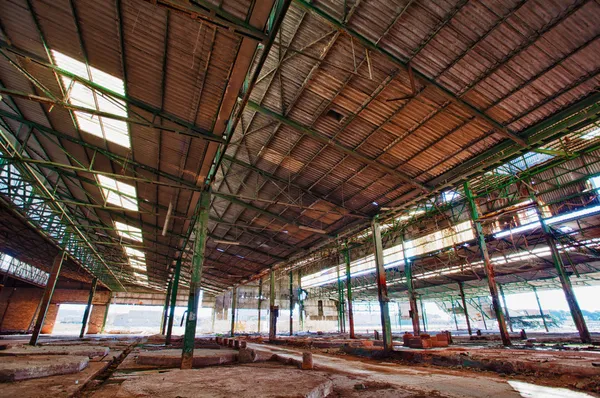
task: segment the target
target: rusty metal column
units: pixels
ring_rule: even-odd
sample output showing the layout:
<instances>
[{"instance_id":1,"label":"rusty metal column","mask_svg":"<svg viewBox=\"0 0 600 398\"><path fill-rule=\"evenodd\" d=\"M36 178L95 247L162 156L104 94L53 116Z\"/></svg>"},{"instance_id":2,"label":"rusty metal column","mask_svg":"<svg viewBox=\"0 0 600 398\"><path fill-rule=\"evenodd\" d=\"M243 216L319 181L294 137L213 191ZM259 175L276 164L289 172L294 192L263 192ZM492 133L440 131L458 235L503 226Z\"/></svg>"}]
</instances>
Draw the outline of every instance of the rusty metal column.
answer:
<instances>
[{"instance_id":1,"label":"rusty metal column","mask_svg":"<svg viewBox=\"0 0 600 398\"><path fill-rule=\"evenodd\" d=\"M262 299L262 295L263 281L261 277L259 280L258 300L258 320L257 331L259 335L261 331L261 313Z\"/></svg>"},{"instance_id":2,"label":"rusty metal column","mask_svg":"<svg viewBox=\"0 0 600 398\"><path fill-rule=\"evenodd\" d=\"M502 285L499 284L498 286L502 298L504 309L505 318L509 326L511 332L514 332L512 322L510 317L509 310L507 305L505 296Z\"/></svg>"},{"instance_id":3,"label":"rusty metal column","mask_svg":"<svg viewBox=\"0 0 600 398\"><path fill-rule=\"evenodd\" d=\"M422 297L420 297L420 302L421 312L423 324L423 331L426 332L427 332L427 318L425 310L422 299Z\"/></svg>"},{"instance_id":4,"label":"rusty metal column","mask_svg":"<svg viewBox=\"0 0 600 398\"><path fill-rule=\"evenodd\" d=\"M167 325L167 330L165 340L165 345L170 345L171 341L173 325L174 321L175 311L177 303L177 299L179 283L181 271L181 258L179 258L176 263L175 272L173 278L173 282L171 292L169 315Z\"/></svg>"},{"instance_id":5,"label":"rusty metal column","mask_svg":"<svg viewBox=\"0 0 600 398\"><path fill-rule=\"evenodd\" d=\"M42 297L41 304L37 319L30 341L29 345L36 345L42 328L44 323L45 317L53 295L57 280L59 276L62 265L66 256L66 252L62 251L55 257L50 275Z\"/></svg>"},{"instance_id":6,"label":"rusty metal column","mask_svg":"<svg viewBox=\"0 0 600 398\"><path fill-rule=\"evenodd\" d=\"M351 265L350 256L350 250L348 246L347 242L345 242L344 254L345 264L347 293L348 309L349 333L350 340L355 338L354 323L352 301L353 301L352 292L350 263Z\"/></svg>"},{"instance_id":7,"label":"rusty metal column","mask_svg":"<svg viewBox=\"0 0 600 398\"><path fill-rule=\"evenodd\" d=\"M507 346L511 345L510 337L506 325L503 312L500 304L498 288L495 278L495 272L489 256L481 222L478 221L479 216L476 204L467 180L464 184L464 188L465 196L469 204L471 212L471 218L475 228L477 241L481 254L492 300L493 307L496 317L503 345Z\"/></svg>"},{"instance_id":8,"label":"rusty metal column","mask_svg":"<svg viewBox=\"0 0 600 398\"><path fill-rule=\"evenodd\" d=\"M166 328L168 315L169 311L169 304L170 294L172 286L172 278L168 283L165 299L165 303L163 309L163 315L161 320L161 324L160 331L162 335L165 335Z\"/></svg>"},{"instance_id":9,"label":"rusty metal column","mask_svg":"<svg viewBox=\"0 0 600 398\"><path fill-rule=\"evenodd\" d=\"M389 311L389 301L383 255L383 246L379 221L376 216L372 221L372 230L373 234L375 261L377 282L378 294L380 309L384 351L389 351L393 350L390 316Z\"/></svg>"},{"instance_id":10,"label":"rusty metal column","mask_svg":"<svg viewBox=\"0 0 600 398\"><path fill-rule=\"evenodd\" d=\"M529 191L532 198L536 204L536 209L543 233L544 233L546 241L551 251L553 261L567 302L574 322L578 330L582 342L587 344L592 343L592 339L572 287L569 276L567 273L559 251L556 245L555 239L551 231L542 215L541 210L542 205L537 197L532 190L528 187Z\"/></svg>"},{"instance_id":11,"label":"rusty metal column","mask_svg":"<svg viewBox=\"0 0 600 398\"><path fill-rule=\"evenodd\" d=\"M289 319L289 335L292 336L293 334L293 281L293 273L294 272L290 271L289 278L289 292L290 296L289 301L289 312L290 310Z\"/></svg>"},{"instance_id":12,"label":"rusty metal column","mask_svg":"<svg viewBox=\"0 0 600 398\"><path fill-rule=\"evenodd\" d=\"M194 250L192 260L190 287L184 337L182 354L181 369L192 369L195 338L197 322L197 315L200 296L200 291L207 235L207 230L210 207L211 189L208 188L202 191L200 198L200 205L194 231Z\"/></svg>"},{"instance_id":13,"label":"rusty metal column","mask_svg":"<svg viewBox=\"0 0 600 398\"><path fill-rule=\"evenodd\" d=\"M532 286L533 292L534 292L537 303L541 317L542 317L543 324L547 333L549 330L546 322L544 313L540 302L539 297L537 293L537 290L535 286Z\"/></svg>"},{"instance_id":14,"label":"rusty metal column","mask_svg":"<svg viewBox=\"0 0 600 398\"><path fill-rule=\"evenodd\" d=\"M278 309L275 305L275 279L274 272L271 268L270 273L270 294L269 301L270 299L269 328L269 340L272 341L276 339L276 330L278 313Z\"/></svg>"},{"instance_id":15,"label":"rusty metal column","mask_svg":"<svg viewBox=\"0 0 600 398\"><path fill-rule=\"evenodd\" d=\"M235 286L232 290L232 299L231 310L232 308L231 325L230 336L234 338L235 330L235 318L237 305L238 297L237 293L237 289Z\"/></svg>"},{"instance_id":16,"label":"rusty metal column","mask_svg":"<svg viewBox=\"0 0 600 398\"><path fill-rule=\"evenodd\" d=\"M404 262L405 271L405 275L407 282L410 309L409 314L411 318L413 328L413 332L415 336L420 334L420 328L418 308L417 304L416 295L414 291L414 282L412 274L412 262L406 255L406 251L404 245L405 240L404 237L404 232L402 235L402 250Z\"/></svg>"},{"instance_id":17,"label":"rusty metal column","mask_svg":"<svg viewBox=\"0 0 600 398\"><path fill-rule=\"evenodd\" d=\"M464 292L464 284L462 281L458 283L459 287L459 292L460 294L466 320L467 327L469 336L473 334L472 333L468 312L465 295Z\"/></svg>"},{"instance_id":18,"label":"rusty metal column","mask_svg":"<svg viewBox=\"0 0 600 398\"><path fill-rule=\"evenodd\" d=\"M92 282L88 299L87 305L85 309L83 318L82 323L82 327L80 333L79 338L83 338L85 333L85 332L88 322L89 317L94 296L96 291L97 285L97 279L95 276L92 280Z\"/></svg>"}]
</instances>

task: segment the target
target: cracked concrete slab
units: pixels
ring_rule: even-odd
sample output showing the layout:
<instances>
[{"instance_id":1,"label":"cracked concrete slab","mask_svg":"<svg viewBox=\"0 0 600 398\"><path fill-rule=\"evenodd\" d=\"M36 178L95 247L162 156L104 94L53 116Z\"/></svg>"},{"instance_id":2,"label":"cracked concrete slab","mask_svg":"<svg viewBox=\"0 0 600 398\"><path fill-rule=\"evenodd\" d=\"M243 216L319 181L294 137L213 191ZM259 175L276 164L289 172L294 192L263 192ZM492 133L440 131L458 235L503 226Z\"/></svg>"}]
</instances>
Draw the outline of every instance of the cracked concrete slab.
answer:
<instances>
[{"instance_id":1,"label":"cracked concrete slab","mask_svg":"<svg viewBox=\"0 0 600 398\"><path fill-rule=\"evenodd\" d=\"M53 355L47 356L38 355L34 356L23 356L5 357L0 363L0 382L9 382L50 376L55 375L76 373L81 371L88 366L89 358L86 356L57 356Z\"/></svg>"}]
</instances>

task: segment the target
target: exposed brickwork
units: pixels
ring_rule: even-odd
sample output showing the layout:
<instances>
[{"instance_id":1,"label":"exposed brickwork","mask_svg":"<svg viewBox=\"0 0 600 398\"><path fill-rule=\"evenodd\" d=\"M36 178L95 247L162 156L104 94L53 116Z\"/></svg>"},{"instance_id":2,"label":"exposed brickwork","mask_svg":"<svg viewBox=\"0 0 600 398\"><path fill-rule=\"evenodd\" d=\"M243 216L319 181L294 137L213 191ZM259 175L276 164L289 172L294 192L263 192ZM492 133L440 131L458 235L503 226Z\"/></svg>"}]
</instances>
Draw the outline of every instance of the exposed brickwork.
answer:
<instances>
[{"instance_id":1,"label":"exposed brickwork","mask_svg":"<svg viewBox=\"0 0 600 398\"><path fill-rule=\"evenodd\" d=\"M27 332L36 313L43 294L43 289L34 287L8 287L0 290L0 332L8 333ZM58 311L58 307L56 304L63 303L86 304L89 296L89 290L60 289L56 289L50 306L48 310L42 333L51 333ZM105 306L110 297L110 292L106 291L97 291L93 303L94 305Z\"/></svg>"},{"instance_id":2,"label":"exposed brickwork","mask_svg":"<svg viewBox=\"0 0 600 398\"><path fill-rule=\"evenodd\" d=\"M88 328L85 334L96 334L100 333L105 314L107 307L106 305L93 305L88 324Z\"/></svg>"}]
</instances>

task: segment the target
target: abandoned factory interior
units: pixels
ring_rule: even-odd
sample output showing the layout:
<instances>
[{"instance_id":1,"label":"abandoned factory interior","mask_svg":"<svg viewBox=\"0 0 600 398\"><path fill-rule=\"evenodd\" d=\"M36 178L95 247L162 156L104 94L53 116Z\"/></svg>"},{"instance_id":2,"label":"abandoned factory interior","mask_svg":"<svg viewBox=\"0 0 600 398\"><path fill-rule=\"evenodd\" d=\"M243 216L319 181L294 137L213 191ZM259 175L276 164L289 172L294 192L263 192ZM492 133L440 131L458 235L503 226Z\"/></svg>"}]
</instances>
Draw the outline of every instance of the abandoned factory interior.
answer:
<instances>
[{"instance_id":1,"label":"abandoned factory interior","mask_svg":"<svg viewBox=\"0 0 600 398\"><path fill-rule=\"evenodd\" d=\"M332 398L423 397L600 397L600 0L0 0L0 397Z\"/></svg>"}]
</instances>

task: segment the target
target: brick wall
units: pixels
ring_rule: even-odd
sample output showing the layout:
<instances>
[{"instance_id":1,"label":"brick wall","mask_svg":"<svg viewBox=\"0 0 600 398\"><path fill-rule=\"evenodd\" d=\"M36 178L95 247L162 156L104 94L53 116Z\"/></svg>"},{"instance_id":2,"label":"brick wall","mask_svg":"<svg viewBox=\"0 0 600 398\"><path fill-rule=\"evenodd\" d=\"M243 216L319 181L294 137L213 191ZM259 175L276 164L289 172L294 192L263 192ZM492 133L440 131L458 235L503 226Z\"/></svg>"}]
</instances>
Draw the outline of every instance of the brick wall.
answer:
<instances>
[{"instance_id":1,"label":"brick wall","mask_svg":"<svg viewBox=\"0 0 600 398\"><path fill-rule=\"evenodd\" d=\"M85 334L97 334L101 332L102 325L107 308L107 305L93 305L88 324L88 328Z\"/></svg>"},{"instance_id":2,"label":"brick wall","mask_svg":"<svg viewBox=\"0 0 600 398\"><path fill-rule=\"evenodd\" d=\"M32 320L36 314L44 290L42 288L30 287L4 287L0 293L0 332L7 333L26 333L31 325ZM42 333L51 333L55 323L59 306L55 304L63 303L78 304L86 304L89 296L89 290L60 289L56 289L52 300L48 310ZM97 291L93 301L94 307L99 306L101 307L106 305L110 298L110 291Z\"/></svg>"}]
</instances>

